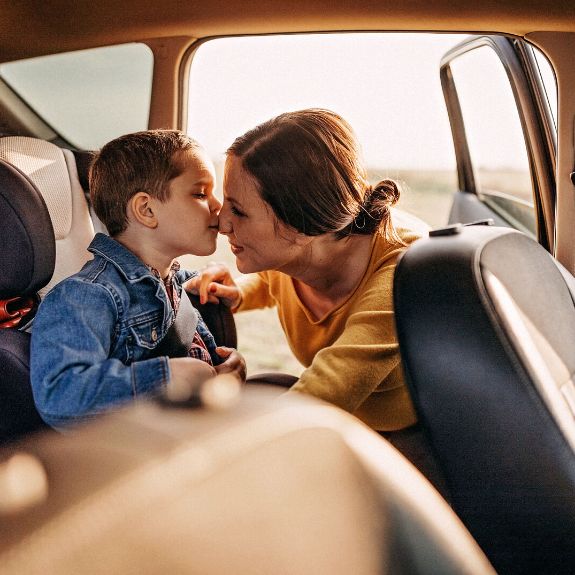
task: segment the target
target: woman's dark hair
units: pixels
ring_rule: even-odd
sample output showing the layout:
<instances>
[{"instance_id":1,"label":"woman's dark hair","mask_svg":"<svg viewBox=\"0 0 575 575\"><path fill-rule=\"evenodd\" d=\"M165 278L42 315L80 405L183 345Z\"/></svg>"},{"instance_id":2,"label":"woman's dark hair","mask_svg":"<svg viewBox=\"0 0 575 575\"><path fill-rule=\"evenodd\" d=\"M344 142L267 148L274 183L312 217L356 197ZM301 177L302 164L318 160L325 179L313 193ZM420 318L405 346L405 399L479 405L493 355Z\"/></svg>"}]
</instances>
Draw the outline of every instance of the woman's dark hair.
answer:
<instances>
[{"instance_id":1,"label":"woman's dark hair","mask_svg":"<svg viewBox=\"0 0 575 575\"><path fill-rule=\"evenodd\" d=\"M331 111L320 109L307 109L282 114L254 128L236 139L227 151L227 155L239 158L243 168L255 179L263 200L269 204L280 221L309 236L332 233L339 239L355 234L371 235L379 231L389 242L403 244L391 221L390 208L399 199L400 191L393 180L384 180L370 187L365 169L360 161L358 148L352 128L343 118Z\"/></svg>"}]
</instances>

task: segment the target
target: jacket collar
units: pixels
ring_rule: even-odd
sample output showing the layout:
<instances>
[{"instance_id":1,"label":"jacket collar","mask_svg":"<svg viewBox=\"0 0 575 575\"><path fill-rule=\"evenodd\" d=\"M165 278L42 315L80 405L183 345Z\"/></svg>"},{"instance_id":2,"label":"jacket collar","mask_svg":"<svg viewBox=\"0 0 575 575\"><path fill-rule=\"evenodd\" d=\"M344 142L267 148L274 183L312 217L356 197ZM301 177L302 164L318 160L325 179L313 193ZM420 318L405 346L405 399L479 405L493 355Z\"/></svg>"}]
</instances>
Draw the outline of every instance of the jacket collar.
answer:
<instances>
[{"instance_id":1,"label":"jacket collar","mask_svg":"<svg viewBox=\"0 0 575 575\"><path fill-rule=\"evenodd\" d=\"M102 233L97 233L88 247L89 251L107 260L115 266L121 274L125 276L128 281L133 282L139 281L145 277L151 277L156 279L153 273L149 267L133 253L121 244L112 238Z\"/></svg>"}]
</instances>

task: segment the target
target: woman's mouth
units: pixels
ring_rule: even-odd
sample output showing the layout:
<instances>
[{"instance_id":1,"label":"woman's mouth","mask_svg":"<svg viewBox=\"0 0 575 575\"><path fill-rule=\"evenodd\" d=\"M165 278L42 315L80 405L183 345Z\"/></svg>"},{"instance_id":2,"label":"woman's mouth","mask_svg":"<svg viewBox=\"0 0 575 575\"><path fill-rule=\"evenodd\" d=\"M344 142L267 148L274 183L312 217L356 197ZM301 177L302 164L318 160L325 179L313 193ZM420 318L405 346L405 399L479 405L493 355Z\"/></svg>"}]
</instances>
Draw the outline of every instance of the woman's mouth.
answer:
<instances>
[{"instance_id":1,"label":"woman's mouth","mask_svg":"<svg viewBox=\"0 0 575 575\"><path fill-rule=\"evenodd\" d=\"M230 243L230 248L233 254L236 255L244 250L244 248L236 245L232 243Z\"/></svg>"}]
</instances>

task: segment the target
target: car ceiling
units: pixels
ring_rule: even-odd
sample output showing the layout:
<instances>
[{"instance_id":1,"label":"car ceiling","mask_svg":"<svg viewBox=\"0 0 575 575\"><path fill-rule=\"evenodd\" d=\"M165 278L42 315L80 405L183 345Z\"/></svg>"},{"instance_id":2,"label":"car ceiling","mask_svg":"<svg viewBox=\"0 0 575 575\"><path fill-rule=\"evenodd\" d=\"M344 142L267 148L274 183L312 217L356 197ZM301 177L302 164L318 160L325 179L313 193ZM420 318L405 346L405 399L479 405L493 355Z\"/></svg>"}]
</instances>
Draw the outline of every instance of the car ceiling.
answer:
<instances>
[{"instance_id":1,"label":"car ceiling","mask_svg":"<svg viewBox=\"0 0 575 575\"><path fill-rule=\"evenodd\" d=\"M522 0L486 0L482 2L475 0L389 0L385 1L369 0L282 0L228 0L200 1L165 0L161 2L130 0L102 0L98 2L82 0L71 2L65 0L16 2L0 0L0 60L5 61L51 53L144 39L177 36L200 38L230 34L348 30L428 30L439 31L500 32L522 36L535 31L575 31L575 5L572 1Z\"/></svg>"}]
</instances>

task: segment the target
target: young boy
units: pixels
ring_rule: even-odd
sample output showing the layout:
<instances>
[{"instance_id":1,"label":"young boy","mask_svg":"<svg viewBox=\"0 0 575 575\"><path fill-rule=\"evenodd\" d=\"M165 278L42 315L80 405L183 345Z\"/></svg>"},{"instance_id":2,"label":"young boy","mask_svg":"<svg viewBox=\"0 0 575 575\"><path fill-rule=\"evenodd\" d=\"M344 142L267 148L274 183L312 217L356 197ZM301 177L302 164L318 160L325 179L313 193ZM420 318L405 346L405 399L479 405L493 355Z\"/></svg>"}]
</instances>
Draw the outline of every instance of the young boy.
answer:
<instances>
[{"instance_id":1,"label":"young boy","mask_svg":"<svg viewBox=\"0 0 575 575\"><path fill-rule=\"evenodd\" d=\"M125 135L110 142L96 155L90 170L90 189L94 210L111 235L97 234L88 248L95 256L81 271L56 285L42 302L34 321L31 346L31 377L35 402L42 417L50 426L60 428L94 415L139 396L158 392L165 386L206 379L219 373L230 372L245 379L245 362L236 350L217 348L212 336L182 289L182 284L196 274L180 270L175 258L183 254L208 255L215 251L218 228L218 213L221 205L214 195L214 168L203 147L183 133L171 130L154 130Z\"/></svg>"}]
</instances>

